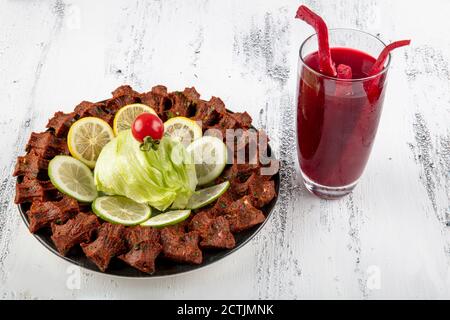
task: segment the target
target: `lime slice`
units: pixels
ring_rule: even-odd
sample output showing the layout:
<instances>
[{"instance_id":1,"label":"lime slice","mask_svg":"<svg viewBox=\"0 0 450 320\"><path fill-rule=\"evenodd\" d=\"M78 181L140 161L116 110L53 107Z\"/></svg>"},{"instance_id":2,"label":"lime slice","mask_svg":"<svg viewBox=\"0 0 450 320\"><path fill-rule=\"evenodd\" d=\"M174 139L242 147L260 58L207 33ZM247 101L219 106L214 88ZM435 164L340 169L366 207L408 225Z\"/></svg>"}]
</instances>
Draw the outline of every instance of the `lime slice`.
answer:
<instances>
[{"instance_id":1,"label":"lime slice","mask_svg":"<svg viewBox=\"0 0 450 320\"><path fill-rule=\"evenodd\" d=\"M230 186L230 182L228 181L223 182L223 183L196 191L191 197L186 207L193 210L198 209L207 205L213 202L218 199L221 195L225 193Z\"/></svg>"},{"instance_id":2,"label":"lime slice","mask_svg":"<svg viewBox=\"0 0 450 320\"><path fill-rule=\"evenodd\" d=\"M142 104L131 104L123 107L118 111L114 119L113 125L113 129L115 136L121 131L126 130L131 128L131 126L138 115L145 112L157 115L154 109L146 105Z\"/></svg>"},{"instance_id":3,"label":"lime slice","mask_svg":"<svg viewBox=\"0 0 450 320\"><path fill-rule=\"evenodd\" d=\"M97 193L92 172L85 164L78 160L69 156L56 156L49 162L48 169L48 174L52 183L59 191L72 197L81 202L92 202L97 197Z\"/></svg>"},{"instance_id":4,"label":"lime slice","mask_svg":"<svg viewBox=\"0 0 450 320\"><path fill-rule=\"evenodd\" d=\"M164 132L171 137L179 141L186 147L192 143L193 141L198 139L202 137L202 128L193 120L189 119L185 117L175 117L168 120L164 123Z\"/></svg>"},{"instance_id":5,"label":"lime slice","mask_svg":"<svg viewBox=\"0 0 450 320\"><path fill-rule=\"evenodd\" d=\"M120 224L130 226L139 224L147 220L151 215L151 208L147 205L138 203L128 198L121 196L104 196L96 198L92 205L92 209L96 215L103 219L112 223Z\"/></svg>"},{"instance_id":6,"label":"lime slice","mask_svg":"<svg viewBox=\"0 0 450 320\"><path fill-rule=\"evenodd\" d=\"M141 226L162 227L176 224L183 221L188 218L191 212L191 210L175 210L159 214L159 215L155 216L140 224Z\"/></svg>"},{"instance_id":7,"label":"lime slice","mask_svg":"<svg viewBox=\"0 0 450 320\"><path fill-rule=\"evenodd\" d=\"M205 136L194 141L187 147L187 151L191 153L195 165L198 182L198 185L204 185L210 183L220 175L226 166L227 160L227 147L222 141L222 140L212 136Z\"/></svg>"},{"instance_id":8,"label":"lime slice","mask_svg":"<svg viewBox=\"0 0 450 320\"><path fill-rule=\"evenodd\" d=\"M94 168L97 159L102 149L110 140L114 138L114 134L113 131L107 122L99 118L93 117L86 117L75 122L70 128L67 139L68 148L72 156L81 161L91 168Z\"/></svg>"}]
</instances>

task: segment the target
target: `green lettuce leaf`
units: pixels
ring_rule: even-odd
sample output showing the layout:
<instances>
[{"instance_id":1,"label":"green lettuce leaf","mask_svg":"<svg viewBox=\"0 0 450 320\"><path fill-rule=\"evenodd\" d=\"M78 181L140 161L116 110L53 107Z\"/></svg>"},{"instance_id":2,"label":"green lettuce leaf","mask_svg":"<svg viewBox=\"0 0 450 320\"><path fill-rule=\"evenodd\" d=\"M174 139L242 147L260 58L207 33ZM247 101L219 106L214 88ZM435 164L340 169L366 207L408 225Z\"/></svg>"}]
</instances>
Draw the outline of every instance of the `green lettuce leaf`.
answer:
<instances>
[{"instance_id":1,"label":"green lettuce leaf","mask_svg":"<svg viewBox=\"0 0 450 320\"><path fill-rule=\"evenodd\" d=\"M98 190L107 194L122 195L140 203L146 203L159 210L163 211L170 207L184 209L189 199L195 190L197 181L194 164L189 154L181 143L166 136L161 140L157 150L144 151L140 150L140 143L134 139L130 130L120 131L118 136L108 143L102 150L98 158L94 172L94 178Z\"/></svg>"}]
</instances>

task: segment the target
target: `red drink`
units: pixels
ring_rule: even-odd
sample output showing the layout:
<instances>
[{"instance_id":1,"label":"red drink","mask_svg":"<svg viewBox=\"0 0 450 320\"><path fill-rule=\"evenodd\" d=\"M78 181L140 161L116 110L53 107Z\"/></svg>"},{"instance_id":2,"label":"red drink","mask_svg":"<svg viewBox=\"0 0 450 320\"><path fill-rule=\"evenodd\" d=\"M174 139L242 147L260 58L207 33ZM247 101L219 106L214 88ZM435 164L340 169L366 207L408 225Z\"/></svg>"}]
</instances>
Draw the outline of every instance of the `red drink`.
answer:
<instances>
[{"instance_id":1,"label":"red drink","mask_svg":"<svg viewBox=\"0 0 450 320\"><path fill-rule=\"evenodd\" d=\"M390 61L390 52L394 49L409 45L411 40L396 41L386 46L379 39L364 32L350 29L339 29L329 30L324 20L318 15L302 4L298 9L295 17L305 22L315 29L316 34L305 40L300 49L297 115L298 153L302 175L307 189L322 198L339 198L353 190L366 165L377 130L384 98L387 72Z\"/></svg>"},{"instance_id":2,"label":"red drink","mask_svg":"<svg viewBox=\"0 0 450 320\"><path fill-rule=\"evenodd\" d=\"M373 76L368 75L376 60L371 54L348 47L339 40L337 46L331 48L331 57L336 66L342 64L351 67L352 73L352 79L339 79L325 75L320 72L317 49L312 48L307 51L308 41L312 45L318 41L312 37L305 41L300 53L297 116L298 152L301 169L307 188L314 193L325 198L337 198L349 193L355 186L365 167L374 141L381 113L384 98L387 66L379 73ZM372 43L372 50L366 50L375 55L384 48L382 42L365 33L352 30L330 30L330 40L337 38L344 33L356 33L350 37L344 36L345 40L357 38L360 45L369 39Z\"/></svg>"}]
</instances>

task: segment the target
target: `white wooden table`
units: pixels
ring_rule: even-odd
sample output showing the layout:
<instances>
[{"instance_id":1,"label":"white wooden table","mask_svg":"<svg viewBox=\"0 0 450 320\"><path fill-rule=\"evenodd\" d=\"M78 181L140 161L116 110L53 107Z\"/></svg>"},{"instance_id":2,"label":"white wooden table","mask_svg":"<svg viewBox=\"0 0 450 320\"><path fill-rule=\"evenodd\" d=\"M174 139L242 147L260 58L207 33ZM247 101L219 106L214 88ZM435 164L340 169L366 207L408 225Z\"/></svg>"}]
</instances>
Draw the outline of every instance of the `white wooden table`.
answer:
<instances>
[{"instance_id":1,"label":"white wooden table","mask_svg":"<svg viewBox=\"0 0 450 320\"><path fill-rule=\"evenodd\" d=\"M388 41L411 37L414 43L410 48L395 53L381 125L368 167L359 185L353 194L339 201L322 201L307 193L300 180L295 150L294 105L298 48L302 40L313 31L309 27L293 18L300 1L149 1L78 1L0 0L0 134L2 151L0 155L0 298L48 299L135 298L165 299L206 298L450 298L450 227L445 226L450 219L450 41L447 33L450 29L450 2L446 0L430 0L426 2L399 0L312 0L304 2L325 17L330 27L352 27L376 34ZM95 101L106 98L113 88L128 83L141 92L157 84L166 84L172 91L194 85L205 98L220 96L231 110L246 110L253 116L255 125L266 129L272 139L272 144L282 162L282 188L275 214L256 238L232 256L200 272L164 279L133 280L116 278L80 270L79 287L76 280L78 271L43 247L26 229L13 202L15 180L11 175L16 157L21 154L31 131L42 131L49 117L57 110L71 110L83 99Z\"/></svg>"}]
</instances>

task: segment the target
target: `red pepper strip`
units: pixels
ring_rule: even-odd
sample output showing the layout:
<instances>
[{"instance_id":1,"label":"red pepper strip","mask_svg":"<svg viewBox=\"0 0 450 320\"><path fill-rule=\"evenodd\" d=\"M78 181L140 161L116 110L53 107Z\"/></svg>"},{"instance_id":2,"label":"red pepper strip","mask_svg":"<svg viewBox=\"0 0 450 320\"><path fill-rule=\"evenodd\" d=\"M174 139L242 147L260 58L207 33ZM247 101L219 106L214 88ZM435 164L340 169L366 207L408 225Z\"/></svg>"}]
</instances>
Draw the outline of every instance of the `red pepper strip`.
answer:
<instances>
[{"instance_id":1,"label":"red pepper strip","mask_svg":"<svg viewBox=\"0 0 450 320\"><path fill-rule=\"evenodd\" d=\"M342 81L342 82L337 81L336 84L336 88L335 92L336 96L340 97L344 96L351 95L352 91L352 83L350 82L346 82ZM337 68L337 78L340 79L352 79L352 71L351 67L343 64L339 64Z\"/></svg>"},{"instance_id":2,"label":"red pepper strip","mask_svg":"<svg viewBox=\"0 0 450 320\"><path fill-rule=\"evenodd\" d=\"M351 67L344 64L339 64L337 68L337 77L340 79L352 79L352 71Z\"/></svg>"},{"instance_id":3,"label":"red pepper strip","mask_svg":"<svg viewBox=\"0 0 450 320\"><path fill-rule=\"evenodd\" d=\"M395 49L400 47L409 45L411 41L412 40L400 40L402 41L397 41L390 44L385 47L374 64L369 72L369 76L372 76L382 71L384 67L385 62L391 51Z\"/></svg>"},{"instance_id":4,"label":"red pepper strip","mask_svg":"<svg viewBox=\"0 0 450 320\"><path fill-rule=\"evenodd\" d=\"M331 57L331 55L328 38L328 29L326 24L322 18L305 6L301 5L298 9L295 18L301 19L314 28L318 36L319 52L318 50L319 58L319 67L321 72L327 75L332 77L336 77L337 75L336 69Z\"/></svg>"}]
</instances>

